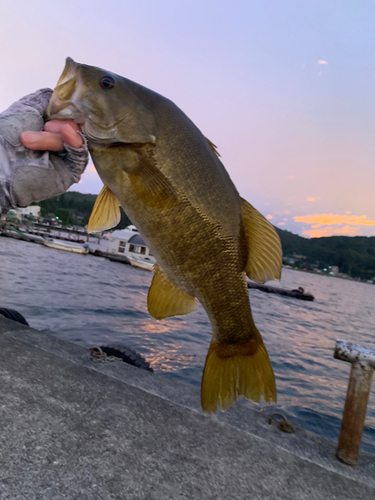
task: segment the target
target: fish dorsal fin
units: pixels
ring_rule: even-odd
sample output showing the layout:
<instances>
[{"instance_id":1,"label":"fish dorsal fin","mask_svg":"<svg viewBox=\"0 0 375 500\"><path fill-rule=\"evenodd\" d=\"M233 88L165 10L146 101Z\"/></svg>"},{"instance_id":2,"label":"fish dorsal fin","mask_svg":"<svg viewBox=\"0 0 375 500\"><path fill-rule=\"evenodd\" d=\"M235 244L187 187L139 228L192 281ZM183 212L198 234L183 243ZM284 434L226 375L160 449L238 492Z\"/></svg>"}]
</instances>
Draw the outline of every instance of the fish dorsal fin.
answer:
<instances>
[{"instance_id":1,"label":"fish dorsal fin","mask_svg":"<svg viewBox=\"0 0 375 500\"><path fill-rule=\"evenodd\" d=\"M206 139L211 149L216 155L216 156L220 158L221 156L218 151L217 148L218 147L207 138Z\"/></svg>"},{"instance_id":2,"label":"fish dorsal fin","mask_svg":"<svg viewBox=\"0 0 375 500\"><path fill-rule=\"evenodd\" d=\"M99 232L116 226L120 222L121 216L118 200L109 188L105 185L104 185L95 202L88 224L88 233L95 232Z\"/></svg>"},{"instance_id":3,"label":"fish dorsal fin","mask_svg":"<svg viewBox=\"0 0 375 500\"><path fill-rule=\"evenodd\" d=\"M282 251L280 239L271 223L253 207L246 201L242 199L242 213L245 226L247 240L248 254L248 258L246 266L246 273L250 280L260 283L264 283L269 280L280 280L282 264Z\"/></svg>"},{"instance_id":4,"label":"fish dorsal fin","mask_svg":"<svg viewBox=\"0 0 375 500\"><path fill-rule=\"evenodd\" d=\"M150 289L149 289L147 302L149 314L158 320L168 317L188 314L194 311L198 307L198 302L196 298L187 294L171 281L161 270L157 263L154 267L155 272Z\"/></svg>"}]
</instances>

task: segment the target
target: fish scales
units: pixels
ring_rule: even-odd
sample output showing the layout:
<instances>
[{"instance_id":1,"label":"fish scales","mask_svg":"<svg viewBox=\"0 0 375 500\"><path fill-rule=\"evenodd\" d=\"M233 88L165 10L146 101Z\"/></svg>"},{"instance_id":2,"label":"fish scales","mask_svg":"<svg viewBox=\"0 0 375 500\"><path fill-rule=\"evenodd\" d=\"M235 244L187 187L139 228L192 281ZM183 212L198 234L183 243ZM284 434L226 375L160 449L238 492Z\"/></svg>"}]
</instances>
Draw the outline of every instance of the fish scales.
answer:
<instances>
[{"instance_id":1,"label":"fish scales","mask_svg":"<svg viewBox=\"0 0 375 500\"><path fill-rule=\"evenodd\" d=\"M79 64L69 60L54 92L47 112L50 118L72 118L82 125L96 169L104 184L93 211L91 226L97 229L103 225L101 213L116 213L116 205L120 203L131 220L140 230L158 263L148 297L148 307L151 314L158 319L195 310L197 298L205 309L212 325L213 333L202 380L202 408L208 412L216 411L219 400L224 410L242 395L257 402L263 394L266 401L276 400L274 376L262 338L253 321L246 283L246 272L252 279L278 278L281 267L281 246L274 230L267 220L241 198L211 144L185 114L170 100L131 81L100 69ZM106 226L113 224L112 220L105 222Z\"/></svg>"}]
</instances>

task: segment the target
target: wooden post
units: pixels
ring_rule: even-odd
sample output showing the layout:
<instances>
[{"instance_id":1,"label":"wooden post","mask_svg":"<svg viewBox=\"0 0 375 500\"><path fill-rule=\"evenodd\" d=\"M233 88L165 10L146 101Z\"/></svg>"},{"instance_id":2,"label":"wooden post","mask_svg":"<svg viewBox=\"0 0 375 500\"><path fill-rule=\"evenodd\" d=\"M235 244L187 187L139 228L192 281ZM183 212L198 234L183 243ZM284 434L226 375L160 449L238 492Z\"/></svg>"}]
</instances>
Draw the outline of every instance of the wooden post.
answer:
<instances>
[{"instance_id":1,"label":"wooden post","mask_svg":"<svg viewBox=\"0 0 375 500\"><path fill-rule=\"evenodd\" d=\"M365 348L361 346L337 340L334 356L337 359L343 360L352 363L346 400L344 410L339 440L336 455L339 460L348 465L355 466L358 462L359 451L362 437L371 385L372 377L375 366L375 351Z\"/></svg>"}]
</instances>

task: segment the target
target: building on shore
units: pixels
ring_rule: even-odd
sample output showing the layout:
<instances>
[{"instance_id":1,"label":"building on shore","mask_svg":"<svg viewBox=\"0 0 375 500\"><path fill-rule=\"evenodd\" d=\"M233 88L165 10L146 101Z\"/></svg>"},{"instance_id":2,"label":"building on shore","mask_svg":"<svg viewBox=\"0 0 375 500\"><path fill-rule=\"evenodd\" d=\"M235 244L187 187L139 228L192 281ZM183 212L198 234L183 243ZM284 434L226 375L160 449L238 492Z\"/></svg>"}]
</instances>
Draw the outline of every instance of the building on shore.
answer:
<instances>
[{"instance_id":1,"label":"building on shore","mask_svg":"<svg viewBox=\"0 0 375 500\"><path fill-rule=\"evenodd\" d=\"M32 205L27 207L21 208L17 208L15 209L16 213L22 216L25 216L30 215L37 218L40 217L41 213L41 207L37 205Z\"/></svg>"},{"instance_id":2,"label":"building on shore","mask_svg":"<svg viewBox=\"0 0 375 500\"><path fill-rule=\"evenodd\" d=\"M144 241L143 238L134 226L129 226L123 230L116 230L112 232L108 243L107 254L126 257L134 257L149 258L153 259L152 253Z\"/></svg>"}]
</instances>

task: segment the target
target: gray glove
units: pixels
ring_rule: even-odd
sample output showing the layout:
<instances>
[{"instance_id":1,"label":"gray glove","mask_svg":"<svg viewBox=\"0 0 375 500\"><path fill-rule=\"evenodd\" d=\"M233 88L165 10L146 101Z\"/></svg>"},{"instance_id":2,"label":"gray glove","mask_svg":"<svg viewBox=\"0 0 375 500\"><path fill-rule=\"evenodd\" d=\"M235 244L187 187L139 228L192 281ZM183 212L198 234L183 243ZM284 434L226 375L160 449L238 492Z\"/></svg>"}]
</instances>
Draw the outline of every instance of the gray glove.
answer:
<instances>
[{"instance_id":1,"label":"gray glove","mask_svg":"<svg viewBox=\"0 0 375 500\"><path fill-rule=\"evenodd\" d=\"M47 106L52 93L51 89L42 89L21 99L10 106L7 110L0 114L0 215L4 214L11 208L28 206L32 202L36 202L62 194L74 183L78 182L88 162L88 150L86 138L80 134L85 143L80 149L75 149L64 143L65 148L62 152L36 151L28 149L21 144L20 135L23 131L42 131L44 126L43 114Z\"/></svg>"}]
</instances>

